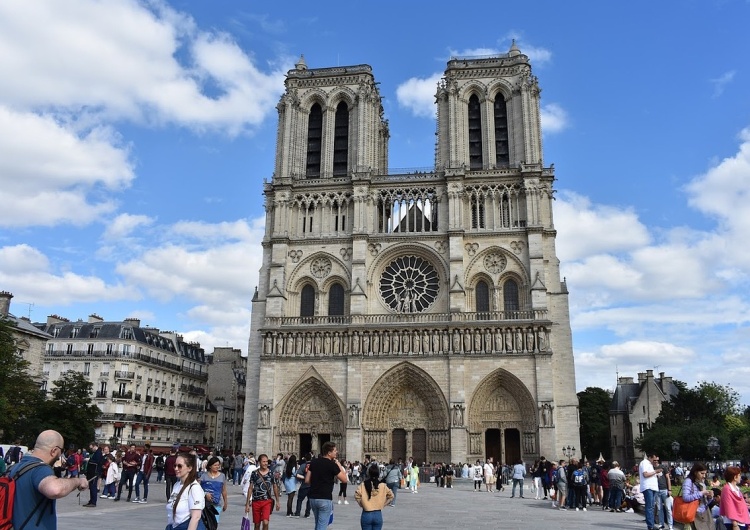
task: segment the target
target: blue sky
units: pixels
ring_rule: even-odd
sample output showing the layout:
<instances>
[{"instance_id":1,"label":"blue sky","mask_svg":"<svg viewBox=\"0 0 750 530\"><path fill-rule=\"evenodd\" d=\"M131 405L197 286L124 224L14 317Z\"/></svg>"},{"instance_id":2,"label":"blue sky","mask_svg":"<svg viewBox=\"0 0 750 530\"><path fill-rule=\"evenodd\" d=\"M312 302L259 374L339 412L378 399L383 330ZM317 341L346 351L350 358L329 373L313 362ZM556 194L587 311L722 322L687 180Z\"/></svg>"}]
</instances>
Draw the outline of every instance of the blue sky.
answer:
<instances>
[{"instance_id":1,"label":"blue sky","mask_svg":"<svg viewBox=\"0 0 750 530\"><path fill-rule=\"evenodd\" d=\"M257 283L263 230L262 181L272 177L278 102L285 74L303 53L309 68L368 63L373 67L390 124L390 167L432 167L435 132L433 94L449 57L507 52L513 38L531 59L542 90L545 165L555 164L557 249L569 288L578 387L613 388L617 378L652 369L692 384L705 380L733 386L750 405L748 346L750 335L750 248L745 242L750 223L750 44L746 36L749 1L496 2L472 11L469 6L438 0L426 8L407 2L241 2L224 0L179 2L12 0L0 3L0 231L0 289L14 293L11 312L40 322L53 313L75 320L96 313L110 321L139 316L144 324L180 332L210 349L228 345L246 350L252 293Z\"/></svg>"}]
</instances>

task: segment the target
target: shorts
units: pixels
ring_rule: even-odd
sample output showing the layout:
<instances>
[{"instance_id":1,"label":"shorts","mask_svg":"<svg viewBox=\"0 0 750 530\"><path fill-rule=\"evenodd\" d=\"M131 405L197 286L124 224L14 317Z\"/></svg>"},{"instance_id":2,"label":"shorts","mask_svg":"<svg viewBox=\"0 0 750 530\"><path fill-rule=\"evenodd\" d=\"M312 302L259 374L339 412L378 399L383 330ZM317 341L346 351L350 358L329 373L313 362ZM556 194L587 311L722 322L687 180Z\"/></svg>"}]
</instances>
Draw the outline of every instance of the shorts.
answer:
<instances>
[{"instance_id":1,"label":"shorts","mask_svg":"<svg viewBox=\"0 0 750 530\"><path fill-rule=\"evenodd\" d=\"M267 499L265 500L254 500L251 504L252 508L253 523L256 524L260 523L263 521L270 521L273 504L272 500Z\"/></svg>"}]
</instances>

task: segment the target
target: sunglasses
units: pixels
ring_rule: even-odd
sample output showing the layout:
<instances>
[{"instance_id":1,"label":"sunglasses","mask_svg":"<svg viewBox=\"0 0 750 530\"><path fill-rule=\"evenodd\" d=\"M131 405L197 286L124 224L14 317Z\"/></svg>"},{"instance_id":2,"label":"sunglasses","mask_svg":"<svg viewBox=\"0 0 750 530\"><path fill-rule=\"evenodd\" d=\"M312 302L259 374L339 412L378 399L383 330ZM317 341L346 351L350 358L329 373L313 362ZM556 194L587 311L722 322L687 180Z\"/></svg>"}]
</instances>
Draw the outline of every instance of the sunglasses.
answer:
<instances>
[{"instance_id":1,"label":"sunglasses","mask_svg":"<svg viewBox=\"0 0 750 530\"><path fill-rule=\"evenodd\" d=\"M175 468L183 469L181 468L185 467L187 467L182 464L175 464Z\"/></svg>"}]
</instances>

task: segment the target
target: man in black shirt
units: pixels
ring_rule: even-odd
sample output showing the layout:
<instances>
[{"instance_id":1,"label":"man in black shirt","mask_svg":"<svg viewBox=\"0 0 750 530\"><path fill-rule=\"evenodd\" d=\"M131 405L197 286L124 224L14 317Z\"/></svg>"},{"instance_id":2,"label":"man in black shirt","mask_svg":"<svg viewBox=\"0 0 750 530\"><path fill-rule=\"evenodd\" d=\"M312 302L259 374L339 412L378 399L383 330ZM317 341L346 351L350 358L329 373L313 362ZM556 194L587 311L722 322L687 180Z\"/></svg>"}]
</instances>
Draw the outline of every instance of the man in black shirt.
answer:
<instances>
[{"instance_id":1,"label":"man in black shirt","mask_svg":"<svg viewBox=\"0 0 750 530\"><path fill-rule=\"evenodd\" d=\"M346 471L337 459L338 451L335 443L329 441L323 444L321 456L312 460L308 466L306 473L305 483L310 485L309 499L315 519L315 530L326 530L333 509L332 494L335 479L338 478L341 483L348 483L348 477Z\"/></svg>"}]
</instances>

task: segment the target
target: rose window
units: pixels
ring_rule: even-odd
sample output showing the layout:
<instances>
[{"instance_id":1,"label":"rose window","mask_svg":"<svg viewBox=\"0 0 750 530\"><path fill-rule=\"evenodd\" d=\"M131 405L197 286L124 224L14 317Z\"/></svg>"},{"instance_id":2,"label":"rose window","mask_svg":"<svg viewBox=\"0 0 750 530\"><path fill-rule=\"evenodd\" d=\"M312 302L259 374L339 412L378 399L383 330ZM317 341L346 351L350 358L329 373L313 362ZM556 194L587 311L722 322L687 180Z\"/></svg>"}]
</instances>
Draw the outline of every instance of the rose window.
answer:
<instances>
[{"instance_id":1,"label":"rose window","mask_svg":"<svg viewBox=\"0 0 750 530\"><path fill-rule=\"evenodd\" d=\"M425 311L431 306L437 297L439 290L439 278L436 270L429 262L417 256L411 255L397 258L386 267L381 276L380 283L380 295L387 305L394 311L405 313L416 313Z\"/></svg>"}]
</instances>

